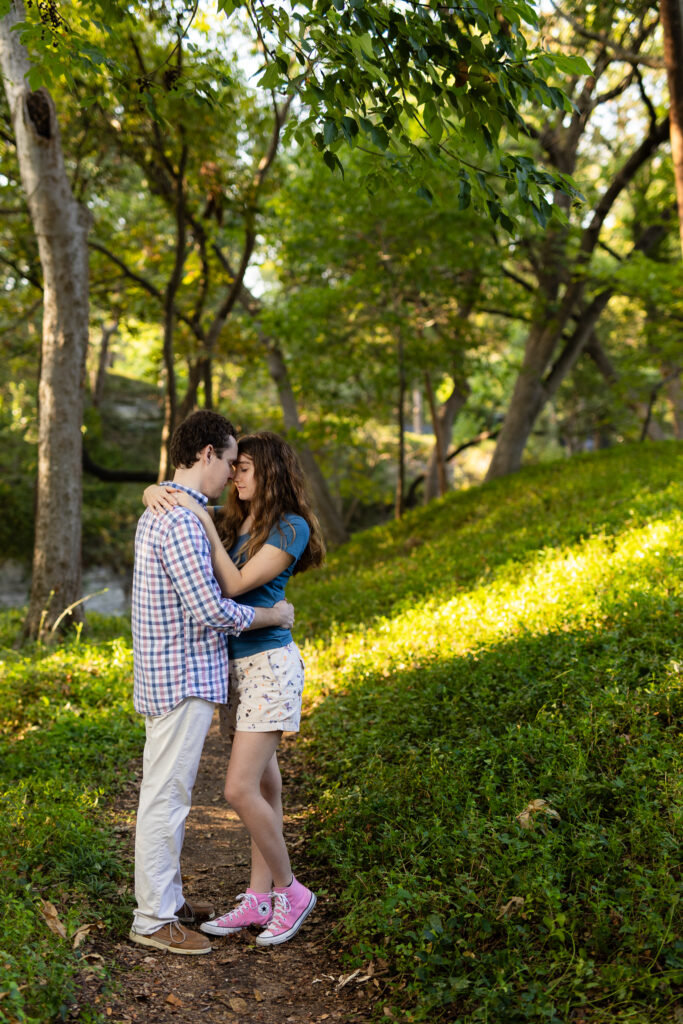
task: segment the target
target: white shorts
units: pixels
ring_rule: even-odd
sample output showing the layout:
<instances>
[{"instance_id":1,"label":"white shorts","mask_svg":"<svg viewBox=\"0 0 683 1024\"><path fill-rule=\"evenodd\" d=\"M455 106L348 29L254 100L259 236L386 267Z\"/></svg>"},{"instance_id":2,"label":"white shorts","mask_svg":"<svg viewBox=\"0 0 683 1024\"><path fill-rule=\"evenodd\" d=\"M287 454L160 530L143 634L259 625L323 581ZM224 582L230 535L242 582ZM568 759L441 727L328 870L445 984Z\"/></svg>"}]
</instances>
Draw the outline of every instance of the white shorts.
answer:
<instances>
[{"instance_id":1,"label":"white shorts","mask_svg":"<svg viewBox=\"0 0 683 1024\"><path fill-rule=\"evenodd\" d=\"M229 671L228 702L220 707L220 725L222 735L231 737L235 731L267 732L272 731L298 732L300 727L303 688L304 684L304 666L297 645L293 642L286 646L270 649L246 657L230 660Z\"/></svg>"}]
</instances>

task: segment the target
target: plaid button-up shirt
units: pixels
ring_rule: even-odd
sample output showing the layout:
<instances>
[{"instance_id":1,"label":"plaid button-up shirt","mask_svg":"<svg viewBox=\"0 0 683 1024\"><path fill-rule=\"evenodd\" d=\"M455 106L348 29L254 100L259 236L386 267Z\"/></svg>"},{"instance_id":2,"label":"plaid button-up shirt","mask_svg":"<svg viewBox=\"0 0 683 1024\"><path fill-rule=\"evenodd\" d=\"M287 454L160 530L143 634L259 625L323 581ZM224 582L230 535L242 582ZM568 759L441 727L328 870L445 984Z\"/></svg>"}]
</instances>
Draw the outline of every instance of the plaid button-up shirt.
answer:
<instances>
[{"instance_id":1,"label":"plaid button-up shirt","mask_svg":"<svg viewBox=\"0 0 683 1024\"><path fill-rule=\"evenodd\" d=\"M148 508L139 520L135 542L135 561L132 598L132 625L134 660L134 707L141 714L156 716L169 712L186 698L192 696L219 703L227 702L228 682L228 648L225 634L239 635L253 621L254 609L223 598L211 565L209 541L197 517L184 507L177 506L171 511L156 517ZM182 487L197 500L206 506L206 497L189 488Z\"/></svg>"}]
</instances>

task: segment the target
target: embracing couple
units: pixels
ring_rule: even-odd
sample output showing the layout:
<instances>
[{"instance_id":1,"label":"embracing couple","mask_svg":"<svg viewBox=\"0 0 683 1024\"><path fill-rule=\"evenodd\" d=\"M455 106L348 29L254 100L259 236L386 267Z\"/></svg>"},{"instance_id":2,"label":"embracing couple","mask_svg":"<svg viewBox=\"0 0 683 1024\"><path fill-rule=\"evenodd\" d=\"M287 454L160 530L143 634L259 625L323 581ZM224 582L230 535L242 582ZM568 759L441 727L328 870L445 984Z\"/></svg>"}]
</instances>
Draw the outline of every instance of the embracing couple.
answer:
<instances>
[{"instance_id":1,"label":"embracing couple","mask_svg":"<svg viewBox=\"0 0 683 1024\"><path fill-rule=\"evenodd\" d=\"M146 738L136 831L135 860L136 909L130 937L134 942L180 954L210 953L209 935L229 935L252 925L262 929L255 941L261 945L278 944L292 938L315 905L316 896L293 876L282 827L282 787L276 751L283 732L299 731L304 666L291 634L295 610L284 598L286 582L292 574L323 563L325 545L308 500L302 471L293 449L275 434L265 432L243 437L238 444L233 425L217 413L203 409L190 415L173 433L170 452L175 471L173 481L148 488L136 535L132 612L135 709L146 717ZM221 709L221 725L232 740L224 793L251 836L251 882L232 910L213 919L214 907L189 901L183 893L180 864L185 825L202 749L217 704ZM209 507L208 499L217 499L231 479L235 479L225 508ZM188 927L204 920L199 931Z\"/></svg>"}]
</instances>

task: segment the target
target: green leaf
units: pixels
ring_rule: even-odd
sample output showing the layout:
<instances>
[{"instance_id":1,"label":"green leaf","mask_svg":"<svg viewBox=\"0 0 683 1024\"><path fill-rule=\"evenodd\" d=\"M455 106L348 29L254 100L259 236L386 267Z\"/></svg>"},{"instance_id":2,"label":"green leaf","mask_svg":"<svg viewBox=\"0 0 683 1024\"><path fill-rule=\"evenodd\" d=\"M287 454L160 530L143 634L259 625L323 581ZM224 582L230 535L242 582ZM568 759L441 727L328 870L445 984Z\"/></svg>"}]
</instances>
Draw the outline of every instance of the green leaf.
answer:
<instances>
[{"instance_id":1,"label":"green leaf","mask_svg":"<svg viewBox=\"0 0 683 1024\"><path fill-rule=\"evenodd\" d=\"M334 173L339 172L343 178L344 174L343 167L338 157L328 150L323 153L323 159L328 168Z\"/></svg>"},{"instance_id":2,"label":"green leaf","mask_svg":"<svg viewBox=\"0 0 683 1024\"><path fill-rule=\"evenodd\" d=\"M268 89L274 89L283 84L283 75L277 63L273 63L268 65L258 83L261 88Z\"/></svg>"},{"instance_id":3,"label":"green leaf","mask_svg":"<svg viewBox=\"0 0 683 1024\"><path fill-rule=\"evenodd\" d=\"M337 126L334 121L330 120L324 121L323 138L325 146L328 146L337 139L339 133Z\"/></svg>"},{"instance_id":4,"label":"green leaf","mask_svg":"<svg viewBox=\"0 0 683 1024\"><path fill-rule=\"evenodd\" d=\"M239 7L241 6L241 0L218 0L217 7L218 11L223 13L228 17Z\"/></svg>"},{"instance_id":5,"label":"green leaf","mask_svg":"<svg viewBox=\"0 0 683 1024\"><path fill-rule=\"evenodd\" d=\"M552 61L558 70L570 75L592 75L592 70L586 60L582 56L561 54L554 53L549 55Z\"/></svg>"},{"instance_id":6,"label":"green leaf","mask_svg":"<svg viewBox=\"0 0 683 1024\"><path fill-rule=\"evenodd\" d=\"M370 134L373 144L383 151L387 151L389 144L389 137L386 131L381 127L373 125Z\"/></svg>"}]
</instances>

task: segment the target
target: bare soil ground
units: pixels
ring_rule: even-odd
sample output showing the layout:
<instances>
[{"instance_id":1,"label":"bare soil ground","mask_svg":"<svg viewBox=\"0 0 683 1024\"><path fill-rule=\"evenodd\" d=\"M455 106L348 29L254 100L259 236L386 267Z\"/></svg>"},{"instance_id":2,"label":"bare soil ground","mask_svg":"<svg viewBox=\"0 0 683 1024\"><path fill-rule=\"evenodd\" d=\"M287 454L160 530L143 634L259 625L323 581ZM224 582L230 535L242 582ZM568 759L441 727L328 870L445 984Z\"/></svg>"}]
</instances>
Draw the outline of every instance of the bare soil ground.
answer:
<instances>
[{"instance_id":1,"label":"bare soil ground","mask_svg":"<svg viewBox=\"0 0 683 1024\"><path fill-rule=\"evenodd\" d=\"M336 922L333 893L324 893L330 881L320 870L307 867L305 845L297 826L297 816L302 813L290 743L285 736L279 755L284 782L285 832L296 874L319 894L317 906L294 939L277 947L263 948L254 945L255 931L212 940L213 953L191 957L168 954L99 936L87 959L94 972L85 971L77 1003L71 1007L70 1020L89 1019L88 1009L94 1006L118 1024L150 1022L157 1024L194 1024L198 1021L249 1024L361 1024L371 1019L373 1007L381 1000L383 964L374 964L354 973L343 964L343 948L333 930ZM218 732L217 715L204 748L187 824L182 863L185 897L213 901L218 914L230 909L249 881L249 850L246 832L221 795L228 754ZM133 848L137 787L131 786L120 798L114 808L118 827ZM104 964L115 984L103 986L96 964Z\"/></svg>"}]
</instances>

